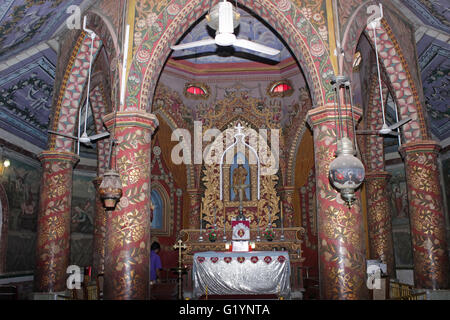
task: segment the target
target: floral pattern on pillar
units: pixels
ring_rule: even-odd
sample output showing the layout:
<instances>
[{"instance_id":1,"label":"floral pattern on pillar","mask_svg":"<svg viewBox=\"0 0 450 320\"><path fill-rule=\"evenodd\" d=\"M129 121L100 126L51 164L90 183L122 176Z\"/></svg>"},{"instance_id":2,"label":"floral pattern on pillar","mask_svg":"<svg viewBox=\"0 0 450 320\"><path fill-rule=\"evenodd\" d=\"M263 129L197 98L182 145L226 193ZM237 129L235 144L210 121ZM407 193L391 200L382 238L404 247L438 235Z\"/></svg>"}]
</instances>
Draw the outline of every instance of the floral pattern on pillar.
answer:
<instances>
[{"instance_id":1,"label":"floral pattern on pillar","mask_svg":"<svg viewBox=\"0 0 450 320\"><path fill-rule=\"evenodd\" d=\"M336 127L337 115L334 109L334 105L328 105L313 109L308 112L308 122L313 129L315 158L318 229L319 258L321 286L321 299L365 299L369 296L366 283L365 249L363 231L363 221L359 191L356 194L357 199L350 210L341 198L339 193L331 185L329 179L329 165L335 158L336 146ZM342 118L351 120L350 108L346 106L341 106L342 112ZM360 118L361 111L356 108L355 121Z\"/></svg>"},{"instance_id":2,"label":"floral pattern on pillar","mask_svg":"<svg viewBox=\"0 0 450 320\"><path fill-rule=\"evenodd\" d=\"M381 171L369 172L366 176L367 203L368 215L367 213L370 245L370 258L373 259L381 260L387 264L387 271L389 276L396 278L395 269L393 247L392 231L391 214L389 204L389 199L387 189L388 181L391 175L387 172Z\"/></svg>"},{"instance_id":3,"label":"floral pattern on pillar","mask_svg":"<svg viewBox=\"0 0 450 320\"><path fill-rule=\"evenodd\" d=\"M189 200L190 207L188 219L189 223L189 228L196 229L200 228L200 220L201 198L201 194L199 189L188 189L187 192L189 196L190 202Z\"/></svg>"},{"instance_id":4,"label":"floral pattern on pillar","mask_svg":"<svg viewBox=\"0 0 450 320\"><path fill-rule=\"evenodd\" d=\"M294 226L294 214L295 214L293 202L294 192L295 188L292 186L284 186L281 191L282 195L283 215L283 226L286 227L290 227Z\"/></svg>"},{"instance_id":5,"label":"floral pattern on pillar","mask_svg":"<svg viewBox=\"0 0 450 320\"><path fill-rule=\"evenodd\" d=\"M105 246L106 226L106 212L99 194L98 191L102 181L102 177L97 177L92 181L96 189L95 206L94 230L93 245L93 272L94 276L105 273L104 272Z\"/></svg>"},{"instance_id":6,"label":"floral pattern on pillar","mask_svg":"<svg viewBox=\"0 0 450 320\"><path fill-rule=\"evenodd\" d=\"M115 163L121 179L123 192L122 198L113 211L107 211L105 261L105 270L104 299L147 299L149 283L150 229L150 160L151 136L159 123L153 114L137 111L135 112L117 112L117 114L109 114L104 117L104 122L111 131L115 127L115 138L117 142L114 153L113 168Z\"/></svg>"},{"instance_id":7,"label":"floral pattern on pillar","mask_svg":"<svg viewBox=\"0 0 450 320\"><path fill-rule=\"evenodd\" d=\"M75 164L79 159L78 155L68 152L62 152L50 150L40 153L39 158L43 166L42 174L40 196L40 202L37 227L36 264L34 286L34 290L38 292L57 292L66 290L67 268L70 262L70 235L71 213L72 181L73 168Z\"/></svg>"},{"instance_id":8,"label":"floral pattern on pillar","mask_svg":"<svg viewBox=\"0 0 450 320\"><path fill-rule=\"evenodd\" d=\"M402 145L400 150L405 162L405 167L408 190L411 232L413 249L415 284L418 288L437 289L447 289L449 284L449 267L444 213L442 203L442 195L437 160L439 145L433 141L417 141Z\"/></svg>"}]
</instances>

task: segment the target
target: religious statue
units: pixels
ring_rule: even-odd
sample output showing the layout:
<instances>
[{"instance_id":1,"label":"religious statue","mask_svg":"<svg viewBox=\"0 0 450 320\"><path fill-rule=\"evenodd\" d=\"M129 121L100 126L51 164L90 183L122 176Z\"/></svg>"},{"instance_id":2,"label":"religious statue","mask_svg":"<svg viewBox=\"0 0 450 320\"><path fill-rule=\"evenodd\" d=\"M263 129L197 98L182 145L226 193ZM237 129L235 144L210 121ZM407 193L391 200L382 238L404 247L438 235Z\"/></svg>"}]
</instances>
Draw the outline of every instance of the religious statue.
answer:
<instances>
[{"instance_id":1,"label":"religious statue","mask_svg":"<svg viewBox=\"0 0 450 320\"><path fill-rule=\"evenodd\" d=\"M240 193L242 193L242 201L248 201L245 191L245 188L249 187L245 184L248 173L246 169L243 165L244 164L238 164L238 166L234 169L233 174L233 186L234 196L233 200L236 200L238 196L240 201L241 199Z\"/></svg>"}]
</instances>

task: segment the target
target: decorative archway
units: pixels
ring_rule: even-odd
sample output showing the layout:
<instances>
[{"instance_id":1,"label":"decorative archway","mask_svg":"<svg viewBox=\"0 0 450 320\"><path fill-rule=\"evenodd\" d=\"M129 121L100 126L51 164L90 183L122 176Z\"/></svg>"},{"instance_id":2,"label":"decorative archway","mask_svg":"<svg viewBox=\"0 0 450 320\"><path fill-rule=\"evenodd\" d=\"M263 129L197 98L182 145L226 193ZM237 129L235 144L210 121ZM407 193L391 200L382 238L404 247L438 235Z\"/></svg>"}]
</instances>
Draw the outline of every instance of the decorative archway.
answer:
<instances>
[{"instance_id":1,"label":"decorative archway","mask_svg":"<svg viewBox=\"0 0 450 320\"><path fill-rule=\"evenodd\" d=\"M189 0L181 3L177 1L172 1L165 6L159 5L155 13L151 10L147 12L149 20L153 23L145 34L139 47L135 50L136 54L131 66L127 83L126 104L122 108L126 110L151 110L151 105L158 77L170 52L170 44L175 43L188 29L191 25L206 13L209 8L209 0ZM279 33L290 47L305 73L308 84L312 90L311 94L315 106L321 106L332 100L331 87L329 80L333 74L333 70L327 49L318 31L302 13L299 8L290 1L281 1L262 0L257 2L252 0L241 0L239 4L251 10L268 23Z\"/></svg>"},{"instance_id":2,"label":"decorative archway","mask_svg":"<svg viewBox=\"0 0 450 320\"><path fill-rule=\"evenodd\" d=\"M394 98L398 106L400 119L411 117L412 121L403 126L402 130L406 143L418 140L425 140L429 139L426 123L424 118L423 109L417 90L417 85L413 79L410 70L398 41L387 20L383 18L377 32L377 44L380 61L387 77L389 83L387 85L394 90ZM368 7L372 5L378 5L378 2L372 1L366 1L358 6L348 21L342 40L342 45L345 55L341 55L339 61L339 68L343 74L351 77L353 68L352 63L359 39L364 32L374 49L373 29L366 25L370 15L366 12Z\"/></svg>"}]
</instances>

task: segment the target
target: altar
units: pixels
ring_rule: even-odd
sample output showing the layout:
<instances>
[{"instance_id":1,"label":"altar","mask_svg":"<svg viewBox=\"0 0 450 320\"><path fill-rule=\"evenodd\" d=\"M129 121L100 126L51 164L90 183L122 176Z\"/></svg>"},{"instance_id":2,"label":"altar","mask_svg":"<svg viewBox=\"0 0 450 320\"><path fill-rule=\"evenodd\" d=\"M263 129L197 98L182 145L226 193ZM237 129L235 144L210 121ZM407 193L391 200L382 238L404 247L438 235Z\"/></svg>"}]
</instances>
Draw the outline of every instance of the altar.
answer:
<instances>
[{"instance_id":1,"label":"altar","mask_svg":"<svg viewBox=\"0 0 450 320\"><path fill-rule=\"evenodd\" d=\"M289 298L290 294L290 264L288 251L264 251L242 252L221 252L209 251L195 253L193 259L192 277L194 286L193 297L198 298L203 295L264 295L271 294L285 298Z\"/></svg>"}]
</instances>

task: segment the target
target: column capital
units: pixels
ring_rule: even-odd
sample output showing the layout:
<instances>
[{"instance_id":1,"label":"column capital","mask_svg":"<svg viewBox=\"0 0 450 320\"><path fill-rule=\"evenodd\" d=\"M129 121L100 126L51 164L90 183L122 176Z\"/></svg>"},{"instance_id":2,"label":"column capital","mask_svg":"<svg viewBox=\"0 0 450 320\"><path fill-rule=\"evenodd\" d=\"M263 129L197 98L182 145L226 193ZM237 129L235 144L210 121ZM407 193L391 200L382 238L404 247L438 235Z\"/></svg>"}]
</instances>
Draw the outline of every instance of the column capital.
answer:
<instances>
[{"instance_id":1,"label":"column capital","mask_svg":"<svg viewBox=\"0 0 450 320\"><path fill-rule=\"evenodd\" d=\"M437 154L441 148L441 147L436 141L432 140L418 140L404 144L399 148L399 152L403 158L408 154L411 153L423 152L428 153L435 153Z\"/></svg>"},{"instance_id":2,"label":"column capital","mask_svg":"<svg viewBox=\"0 0 450 320\"><path fill-rule=\"evenodd\" d=\"M159 122L157 118L154 114L148 113L144 111L120 111L107 114L103 117L103 121L109 130L114 126L114 123L116 127L139 127L151 130L152 134L158 126Z\"/></svg>"},{"instance_id":3,"label":"column capital","mask_svg":"<svg viewBox=\"0 0 450 320\"><path fill-rule=\"evenodd\" d=\"M41 163L45 161L62 161L71 162L73 166L74 165L78 162L80 158L77 154L70 152L65 151L45 150L38 154L38 159L39 159Z\"/></svg>"},{"instance_id":4,"label":"column capital","mask_svg":"<svg viewBox=\"0 0 450 320\"><path fill-rule=\"evenodd\" d=\"M333 104L326 104L326 105L309 110L306 116L306 120L310 127L315 127L313 126L319 125L325 122L336 122L340 120L338 116L338 107ZM351 109L350 105L343 105L340 107L341 115L341 120L352 121L352 116ZM353 106L353 113L355 124L358 122L362 115L362 110L359 108Z\"/></svg>"},{"instance_id":5,"label":"column capital","mask_svg":"<svg viewBox=\"0 0 450 320\"><path fill-rule=\"evenodd\" d=\"M368 179L385 179L387 180L392 176L391 173L390 173L386 171L382 171L378 170L379 171L370 171L365 174L365 178Z\"/></svg>"}]
</instances>

